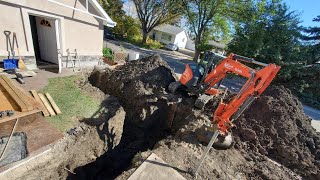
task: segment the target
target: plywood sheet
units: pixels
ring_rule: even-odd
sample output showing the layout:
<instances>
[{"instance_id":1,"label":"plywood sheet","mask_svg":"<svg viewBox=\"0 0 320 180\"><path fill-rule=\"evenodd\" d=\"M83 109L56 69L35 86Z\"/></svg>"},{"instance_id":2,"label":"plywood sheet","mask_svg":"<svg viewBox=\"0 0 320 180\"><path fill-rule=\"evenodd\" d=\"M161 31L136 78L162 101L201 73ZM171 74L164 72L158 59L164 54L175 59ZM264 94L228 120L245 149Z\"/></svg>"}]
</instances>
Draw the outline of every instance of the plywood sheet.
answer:
<instances>
[{"instance_id":1,"label":"plywood sheet","mask_svg":"<svg viewBox=\"0 0 320 180\"><path fill-rule=\"evenodd\" d=\"M29 154L37 150L58 140L62 138L63 136L64 135L48 122L46 121L42 115L38 114L34 114L20 118L16 128L16 132L25 132L27 136L27 146L28 152ZM15 122L16 121L7 121L9 122L1 123L0 126L0 137L9 135Z\"/></svg>"}]
</instances>

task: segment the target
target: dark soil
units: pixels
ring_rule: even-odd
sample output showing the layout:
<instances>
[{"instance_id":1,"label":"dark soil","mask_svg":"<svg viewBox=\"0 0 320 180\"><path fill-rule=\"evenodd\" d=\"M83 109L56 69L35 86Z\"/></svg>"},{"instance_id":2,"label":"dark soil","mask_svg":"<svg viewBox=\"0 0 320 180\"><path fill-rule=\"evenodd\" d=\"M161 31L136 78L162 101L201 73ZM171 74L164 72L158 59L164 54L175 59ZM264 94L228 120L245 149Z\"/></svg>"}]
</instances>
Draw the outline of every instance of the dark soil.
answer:
<instances>
[{"instance_id":1,"label":"dark soil","mask_svg":"<svg viewBox=\"0 0 320 180\"><path fill-rule=\"evenodd\" d=\"M217 103L213 101L202 111L193 107L196 98L185 93L169 94L166 89L171 82L175 81L174 74L167 64L158 56L152 56L139 60L130 62L113 70L102 68L96 68L91 74L88 79L91 84L107 94L101 106L106 109L97 119L93 118L83 120L86 124L78 127L67 136L76 137L76 142L72 141L67 149L72 150L69 157L67 152L53 163L49 163L51 169L58 168L57 174L52 173L47 176L63 178L68 174L68 179L127 179L134 170L147 156L151 150L172 166L187 179L193 179L189 172L195 167L203 152L205 147L196 137L195 132L205 124L210 125L215 107ZM297 179L301 176L310 179L319 179L319 136L311 126L310 120L304 115L301 104L288 90L282 87L269 87L266 92L236 121L236 127L232 130L236 141L235 147L227 150L220 150L212 149L199 173L199 179ZM81 147L80 151L86 151L82 148L91 148L90 152L80 154L82 158L77 158L76 154L77 146ZM91 90L91 86L85 86L85 83L79 83L83 89L88 89L88 93L94 93L96 89ZM83 131L83 126L89 133L77 133ZM90 136L95 137L92 143ZM46 171L45 166L40 171ZM34 172L34 177L40 174ZM43 163L36 167L43 167ZM99 94L98 99L103 96ZM61 157L67 159L62 161ZM72 163L75 159L77 163Z\"/></svg>"},{"instance_id":2,"label":"dark soil","mask_svg":"<svg viewBox=\"0 0 320 180\"><path fill-rule=\"evenodd\" d=\"M302 105L297 98L292 95L290 91L282 86L274 86L268 88L260 98L252 104L250 108L236 121L236 129L234 130L234 134L237 140L237 147L249 152L258 152L271 158L306 178L311 179L320 179L320 136L311 125L311 119L306 116L303 111Z\"/></svg>"},{"instance_id":3,"label":"dark soil","mask_svg":"<svg viewBox=\"0 0 320 180\"><path fill-rule=\"evenodd\" d=\"M105 93L115 96L121 103L124 108L126 113L126 117L123 129L122 137L119 145L107 151L104 155L100 157L94 162L78 168L75 170L76 174L68 177L71 179L107 179L112 179L118 176L125 170L129 169L131 165L131 161L138 152L142 152L152 148L159 140L167 136L169 130L167 121L170 109L170 96L166 93L166 89L171 82L175 80L173 73L167 64L158 56L152 56L147 58L136 61L129 62L125 66L121 66L114 70L96 68L88 79L91 84L97 87Z\"/></svg>"},{"instance_id":4,"label":"dark soil","mask_svg":"<svg viewBox=\"0 0 320 180\"><path fill-rule=\"evenodd\" d=\"M212 114L217 103L211 102L203 111L192 108L196 97L181 93L173 95L166 92L168 85L175 80L173 73L167 64L158 56L152 56L136 61L130 62L114 70L104 69L95 69L89 78L90 83L105 92L118 98L127 113L122 138L120 144L93 163L78 169L82 172L89 173L84 176L76 176L90 178L109 177L114 178L132 167L131 162L135 155L139 152L151 149L171 163L182 167L184 172L194 167L204 148L195 137L195 131L205 124L210 125ZM320 138L311 125L311 120L304 115L301 103L292 95L290 91L283 87L274 86L268 89L236 122L236 127L233 131L236 142L236 147L225 151L219 151L216 161L219 165L209 163L202 173L202 178L208 178L213 175L217 178L236 178L240 177L270 179L291 179L296 177L295 173L309 179L319 179L319 154ZM174 159L187 158L188 154L191 162L179 164ZM175 156L168 159L167 151L176 152ZM171 102L177 102L180 99L176 108L172 111ZM238 172L243 175L221 173L222 170L231 173ZM210 169L220 169L219 173L210 171ZM229 166L223 165L224 161L228 162ZM188 149L183 150L180 146L184 146ZM168 137L170 128L172 136ZM240 169L236 166L248 167ZM185 177L191 178L186 172ZM279 166L275 161L281 164ZM171 118L172 122L168 123Z\"/></svg>"}]
</instances>

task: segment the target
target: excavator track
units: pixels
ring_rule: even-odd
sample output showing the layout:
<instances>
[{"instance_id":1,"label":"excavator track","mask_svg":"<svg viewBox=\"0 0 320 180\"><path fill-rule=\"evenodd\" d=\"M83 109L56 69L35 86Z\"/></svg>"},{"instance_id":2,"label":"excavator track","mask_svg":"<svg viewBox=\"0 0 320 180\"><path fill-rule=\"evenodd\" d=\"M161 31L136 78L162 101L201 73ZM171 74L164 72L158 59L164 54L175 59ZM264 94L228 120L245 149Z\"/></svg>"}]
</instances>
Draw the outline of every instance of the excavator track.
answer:
<instances>
[{"instance_id":1,"label":"excavator track","mask_svg":"<svg viewBox=\"0 0 320 180\"><path fill-rule=\"evenodd\" d=\"M173 82L169 84L168 88L169 92L174 93L179 89L182 85L180 81L175 81L177 82Z\"/></svg>"}]
</instances>

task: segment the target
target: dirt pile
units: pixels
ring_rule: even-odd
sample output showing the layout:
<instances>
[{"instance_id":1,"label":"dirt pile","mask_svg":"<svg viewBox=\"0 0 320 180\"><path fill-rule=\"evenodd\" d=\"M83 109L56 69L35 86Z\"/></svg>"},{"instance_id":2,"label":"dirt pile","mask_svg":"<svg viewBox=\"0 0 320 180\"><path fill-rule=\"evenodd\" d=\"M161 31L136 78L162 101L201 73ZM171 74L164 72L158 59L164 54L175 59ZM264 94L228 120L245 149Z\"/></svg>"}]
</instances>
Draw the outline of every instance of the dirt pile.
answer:
<instances>
[{"instance_id":1,"label":"dirt pile","mask_svg":"<svg viewBox=\"0 0 320 180\"><path fill-rule=\"evenodd\" d=\"M290 91L282 86L272 86L267 89L261 97L253 103L250 107L236 122L236 129L234 130L234 134L238 142L236 146L249 152L258 152L271 158L291 169L295 172L307 178L320 179L320 137L311 125L311 120L304 114L302 105L297 98L292 95Z\"/></svg>"},{"instance_id":2,"label":"dirt pile","mask_svg":"<svg viewBox=\"0 0 320 180\"><path fill-rule=\"evenodd\" d=\"M127 179L134 170L147 156L151 150L172 166L188 179L193 179L189 172L195 167L203 152L205 147L197 140L195 131L205 124L209 125L212 119L214 102L204 110L194 109L193 106L196 98L185 93L171 94L165 90L171 82L175 80L174 74L167 64L158 56L152 56L136 61L130 62L113 70L102 68L96 68L88 78L89 82L107 94L106 98L101 104L104 110L98 110L99 118L86 119L76 128L70 131L64 143L55 145L52 155L30 168L26 166L20 178L27 174L31 177L43 177L38 173L53 171L44 175L49 179L67 178L70 179ZM316 178L319 173L319 136L315 133L310 124L310 120L303 114L302 107L298 100L292 96L288 90L282 87L274 87L268 89L236 122L237 128L234 129L234 135L237 143L235 147L227 150L220 150L212 149L199 173L199 179L295 179L300 178L296 173L308 178ZM12 173L20 173L16 171Z\"/></svg>"},{"instance_id":3,"label":"dirt pile","mask_svg":"<svg viewBox=\"0 0 320 180\"><path fill-rule=\"evenodd\" d=\"M125 128L121 142L110 154L114 157L119 156L119 152L128 155L123 158L112 158L113 161L126 161L127 165L112 165L113 171L118 171L113 177L120 175L121 171L130 169L129 162L138 152L150 149L157 143L154 151L170 163L187 171L195 166L202 153L204 148L195 136L195 131L205 124L209 125L212 118L213 109L210 105L203 111L192 108L196 98L185 94L167 94L166 89L170 83L175 80L174 76L168 65L157 56L152 56L141 60L131 62L115 70L103 69L95 69L89 78L90 83L99 88L105 93L113 95L119 99L126 112ZM310 125L310 120L303 114L302 107L298 100L291 95L289 91L282 87L268 88L266 93L253 104L236 122L237 127L234 131L234 135L237 142L236 147L225 151L214 151L208 159L212 161L207 162L207 167L202 170L202 178L207 178L213 176L217 178L234 178L241 177L279 179L292 179L298 176L289 169L305 177L312 178L317 177L319 172L318 164L319 156L319 138ZM174 135L173 137L167 137L168 121L172 117L171 129ZM174 116L169 115L172 111L171 101L176 101L181 99L174 111ZM100 164L112 163L108 154L107 157L100 160ZM85 171L90 171L97 163L88 166ZM275 160L283 165L277 164ZM212 173L215 168L217 172ZM188 173L184 175L189 178ZM104 172L108 171L105 167ZM105 173L106 176L111 174Z\"/></svg>"},{"instance_id":4,"label":"dirt pile","mask_svg":"<svg viewBox=\"0 0 320 180\"><path fill-rule=\"evenodd\" d=\"M174 74L169 67L167 63L160 58L160 56L152 56L136 61L132 61L123 66L118 67L116 70L104 69L99 69L99 66L94 70L89 78L90 83L100 89L107 94L110 94L118 98L127 111L127 116L129 121L144 127L156 125L157 126L165 126L162 120L166 115L168 98L165 91L169 84L173 81L175 81Z\"/></svg>"},{"instance_id":5,"label":"dirt pile","mask_svg":"<svg viewBox=\"0 0 320 180\"><path fill-rule=\"evenodd\" d=\"M138 152L142 152L153 148L154 144L168 135L168 124L167 120L170 115L171 109L171 98L175 96L167 94L166 89L171 82L175 80L173 73L165 61L158 56L151 56L146 58L130 62L113 70L101 67L96 67L91 74L88 79L93 86L97 87L105 93L116 97L120 102L126 113L123 129L122 137L119 144L113 148L108 150L103 156L99 157L96 161L75 169L76 174L69 177L71 179L98 179L103 177L107 177L112 179L116 177L131 166L131 161Z\"/></svg>"}]
</instances>

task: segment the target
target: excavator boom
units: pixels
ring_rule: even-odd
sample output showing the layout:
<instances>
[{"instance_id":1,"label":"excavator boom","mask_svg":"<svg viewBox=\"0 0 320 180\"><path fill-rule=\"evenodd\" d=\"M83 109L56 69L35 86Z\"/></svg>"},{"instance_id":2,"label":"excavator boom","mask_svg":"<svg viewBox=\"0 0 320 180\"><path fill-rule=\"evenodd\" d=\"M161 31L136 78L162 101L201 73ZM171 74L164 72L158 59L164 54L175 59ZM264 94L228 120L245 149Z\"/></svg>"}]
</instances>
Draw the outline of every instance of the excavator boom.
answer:
<instances>
[{"instance_id":1,"label":"excavator boom","mask_svg":"<svg viewBox=\"0 0 320 180\"><path fill-rule=\"evenodd\" d=\"M232 73L239 75L248 79L237 95L235 95L229 103L220 102L218 107L214 113L214 117L213 121L217 126L221 134L227 134L228 130L232 127L232 123L253 101L257 97L267 88L276 75L280 69L280 67L273 64L266 64L256 61L252 59L237 55L231 54L221 61L205 78L204 83L208 88L206 92L208 94L212 92L212 87L223 79L227 74ZM241 63L240 61L257 64L263 66L263 68L256 70L249 67Z\"/></svg>"}]
</instances>

